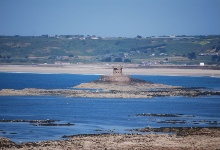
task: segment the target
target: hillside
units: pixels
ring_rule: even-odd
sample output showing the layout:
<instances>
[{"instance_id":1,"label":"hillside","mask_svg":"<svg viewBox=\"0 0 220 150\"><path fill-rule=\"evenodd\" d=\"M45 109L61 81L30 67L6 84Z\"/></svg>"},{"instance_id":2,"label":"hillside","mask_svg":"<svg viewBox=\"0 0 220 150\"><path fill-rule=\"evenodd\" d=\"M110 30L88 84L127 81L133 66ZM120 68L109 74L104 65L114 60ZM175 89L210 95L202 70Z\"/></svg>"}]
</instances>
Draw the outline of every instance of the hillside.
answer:
<instances>
[{"instance_id":1,"label":"hillside","mask_svg":"<svg viewBox=\"0 0 220 150\"><path fill-rule=\"evenodd\" d=\"M42 36L0 36L0 64L31 64L46 63L50 64L59 63L79 63L116 62L136 63L144 65L171 64L191 65L198 64L201 62L211 65L220 65L220 36L202 36L188 37L184 36L174 37L159 37L141 38L139 35L138 38L110 38L74 36L70 35L50 37L46 35Z\"/></svg>"}]
</instances>

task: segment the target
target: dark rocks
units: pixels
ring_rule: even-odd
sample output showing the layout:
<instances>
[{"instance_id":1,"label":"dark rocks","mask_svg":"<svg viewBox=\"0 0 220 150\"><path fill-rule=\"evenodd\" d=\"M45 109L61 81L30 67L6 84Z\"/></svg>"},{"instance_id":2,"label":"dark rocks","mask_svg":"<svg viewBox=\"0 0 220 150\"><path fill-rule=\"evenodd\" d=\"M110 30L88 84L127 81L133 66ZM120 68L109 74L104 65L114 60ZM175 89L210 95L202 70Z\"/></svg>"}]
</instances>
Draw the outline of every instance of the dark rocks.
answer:
<instances>
[{"instance_id":1,"label":"dark rocks","mask_svg":"<svg viewBox=\"0 0 220 150\"><path fill-rule=\"evenodd\" d=\"M134 116L148 116L161 117L180 117L184 115L182 114L154 114L146 113L148 114L142 113L144 114L137 114Z\"/></svg>"},{"instance_id":2,"label":"dark rocks","mask_svg":"<svg viewBox=\"0 0 220 150\"><path fill-rule=\"evenodd\" d=\"M185 120L167 120L163 121L159 121L156 123L161 123L174 124L186 124L188 122Z\"/></svg>"},{"instance_id":3,"label":"dark rocks","mask_svg":"<svg viewBox=\"0 0 220 150\"><path fill-rule=\"evenodd\" d=\"M52 123L57 121L59 120L52 120L48 119L46 120L26 120L20 119L22 120L16 119L18 120L11 120L3 119L1 120L0 121L1 122L22 122L35 123Z\"/></svg>"},{"instance_id":4,"label":"dark rocks","mask_svg":"<svg viewBox=\"0 0 220 150\"><path fill-rule=\"evenodd\" d=\"M192 121L193 124L198 124L205 123L203 124L214 125L212 126L216 125L219 125L220 123L220 122L215 120L213 121L203 120L199 120L201 121Z\"/></svg>"},{"instance_id":5,"label":"dark rocks","mask_svg":"<svg viewBox=\"0 0 220 150\"><path fill-rule=\"evenodd\" d=\"M216 120L191 120L195 118L196 119L196 116L192 115L176 114L154 114L146 113L148 114L142 113L144 114L136 114L135 116L151 117L149 119L152 121L153 118L154 122L160 123L166 125L163 126L167 126L166 124L185 124L186 127L164 127L156 128L148 126L148 127L137 129L132 129L128 131L142 132L146 132L165 133L170 133L174 134L174 133L178 136L198 135L206 135L211 136L220 137L220 135L218 135L220 132L220 127L217 126L220 124L219 121ZM208 127L201 127L202 123L203 125L207 124L210 126ZM185 119L171 119L176 117L181 118L181 117ZM163 118L169 118L169 120L163 120ZM200 127L194 125L201 124ZM159 116L159 120L158 118Z\"/></svg>"},{"instance_id":6,"label":"dark rocks","mask_svg":"<svg viewBox=\"0 0 220 150\"><path fill-rule=\"evenodd\" d=\"M32 120L28 122L31 123L37 123L38 124L43 123L47 123L48 124L53 123L59 120L52 120L48 119L46 120Z\"/></svg>"},{"instance_id":7,"label":"dark rocks","mask_svg":"<svg viewBox=\"0 0 220 150\"><path fill-rule=\"evenodd\" d=\"M208 127L210 128L202 127L165 127L155 128L145 127L147 128L138 129L134 129L134 131L143 132L148 132L165 133L174 133L178 136L182 136L197 135L208 135L216 137L220 137L220 128L218 127Z\"/></svg>"},{"instance_id":8,"label":"dark rocks","mask_svg":"<svg viewBox=\"0 0 220 150\"><path fill-rule=\"evenodd\" d=\"M10 122L23 123L25 122L30 123L35 126L72 126L76 124L67 123L63 124L57 123L54 122L60 122L57 120L52 120L48 119L44 120L7 120L3 119L1 120L0 121L1 122Z\"/></svg>"},{"instance_id":9,"label":"dark rocks","mask_svg":"<svg viewBox=\"0 0 220 150\"><path fill-rule=\"evenodd\" d=\"M191 125L204 124L202 125L206 124L209 125L213 127L214 126L218 126L220 123L219 121L215 120L193 120L191 119L197 117L193 115L176 114L159 114L161 113L155 114L147 113L144 113L140 114L135 114L134 116L146 117L150 117L149 119L152 121L153 118L153 122L161 123L166 124L187 124ZM172 119L177 117L180 118L182 117L184 119ZM164 120L160 118L169 118L169 120ZM131 116L133 115L128 115ZM157 118L159 117L160 119Z\"/></svg>"},{"instance_id":10,"label":"dark rocks","mask_svg":"<svg viewBox=\"0 0 220 150\"><path fill-rule=\"evenodd\" d=\"M63 124L49 123L41 123L39 124L33 124L36 126L72 126L76 124L74 124L69 123Z\"/></svg>"},{"instance_id":11,"label":"dark rocks","mask_svg":"<svg viewBox=\"0 0 220 150\"><path fill-rule=\"evenodd\" d=\"M11 134L18 134L14 132L10 132L12 133L8 133Z\"/></svg>"},{"instance_id":12,"label":"dark rocks","mask_svg":"<svg viewBox=\"0 0 220 150\"><path fill-rule=\"evenodd\" d=\"M16 146L16 143L13 142L9 139L8 138L0 137L0 148L4 148L2 149L7 148L11 148Z\"/></svg>"},{"instance_id":13,"label":"dark rocks","mask_svg":"<svg viewBox=\"0 0 220 150\"><path fill-rule=\"evenodd\" d=\"M220 95L220 91L206 91L181 87L172 86L160 84L155 84L144 81L137 79L132 79L131 82L124 84L126 83L116 82L104 82L96 81L88 83L82 83L74 88L78 90L56 89L25 89L21 90L7 89L0 90L0 95L20 95L27 95L31 96L40 95L45 95L49 96L50 95L74 97L85 97L108 98L146 98L170 96L183 96L194 97L208 95Z\"/></svg>"}]
</instances>

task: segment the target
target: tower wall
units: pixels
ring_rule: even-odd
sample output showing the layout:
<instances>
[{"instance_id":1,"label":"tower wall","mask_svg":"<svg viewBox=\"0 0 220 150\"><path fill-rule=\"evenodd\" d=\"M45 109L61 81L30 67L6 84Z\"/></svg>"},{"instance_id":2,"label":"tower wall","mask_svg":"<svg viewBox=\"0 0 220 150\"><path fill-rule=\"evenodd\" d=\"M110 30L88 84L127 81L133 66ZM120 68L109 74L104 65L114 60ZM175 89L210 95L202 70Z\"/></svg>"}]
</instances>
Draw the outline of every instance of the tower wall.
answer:
<instances>
[{"instance_id":1,"label":"tower wall","mask_svg":"<svg viewBox=\"0 0 220 150\"><path fill-rule=\"evenodd\" d=\"M102 78L99 79L99 81L106 82L124 82L128 83L131 82L131 77L129 76L123 76L125 75L121 76L108 76L104 75L100 77Z\"/></svg>"},{"instance_id":2,"label":"tower wall","mask_svg":"<svg viewBox=\"0 0 220 150\"><path fill-rule=\"evenodd\" d=\"M116 67L113 66L113 75L117 76L121 76L122 74L122 69L123 67L122 66Z\"/></svg>"}]
</instances>

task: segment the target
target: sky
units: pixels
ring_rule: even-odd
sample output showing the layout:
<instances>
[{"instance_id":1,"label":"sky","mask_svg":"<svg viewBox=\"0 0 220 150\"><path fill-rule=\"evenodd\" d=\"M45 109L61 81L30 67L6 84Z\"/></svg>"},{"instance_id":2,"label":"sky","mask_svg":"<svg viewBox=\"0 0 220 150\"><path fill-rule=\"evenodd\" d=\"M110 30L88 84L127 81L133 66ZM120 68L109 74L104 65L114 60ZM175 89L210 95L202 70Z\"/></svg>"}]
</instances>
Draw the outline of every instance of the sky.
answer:
<instances>
[{"instance_id":1,"label":"sky","mask_svg":"<svg viewBox=\"0 0 220 150\"><path fill-rule=\"evenodd\" d=\"M142 37L170 35L220 35L220 0L0 0L0 35L7 35L36 36L48 34L49 35L91 35L111 37L135 37L140 34Z\"/></svg>"}]
</instances>

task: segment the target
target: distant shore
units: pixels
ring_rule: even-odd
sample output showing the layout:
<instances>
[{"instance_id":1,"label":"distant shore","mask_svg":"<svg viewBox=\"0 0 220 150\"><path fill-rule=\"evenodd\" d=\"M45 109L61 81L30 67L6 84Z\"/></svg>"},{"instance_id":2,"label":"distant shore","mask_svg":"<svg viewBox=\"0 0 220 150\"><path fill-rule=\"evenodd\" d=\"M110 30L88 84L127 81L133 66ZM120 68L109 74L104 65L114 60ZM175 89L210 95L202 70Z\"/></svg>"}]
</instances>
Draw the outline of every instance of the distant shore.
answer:
<instances>
[{"instance_id":1,"label":"distant shore","mask_svg":"<svg viewBox=\"0 0 220 150\"><path fill-rule=\"evenodd\" d=\"M44 64L42 65L0 65L0 72L4 72L15 73L13 72L20 73L44 73L59 74L63 73L72 74L92 74L111 75L112 73L112 66L114 65L91 64L70 65L52 65ZM198 69L194 68L190 69L183 69L176 67L168 68L170 67L158 67L144 68L136 67L135 65L131 65L127 64L128 65L123 65L123 74L128 75L155 75L186 76L209 76L220 77L220 70L208 69L204 68L203 70L200 66Z\"/></svg>"}]
</instances>

